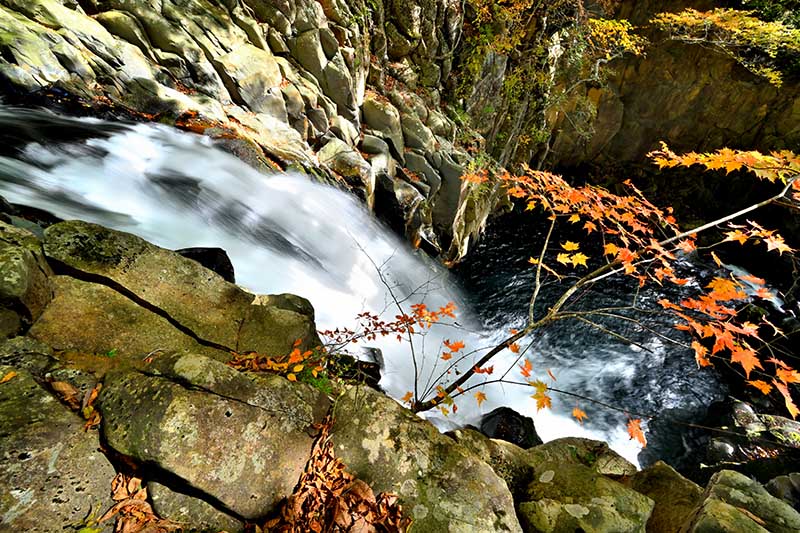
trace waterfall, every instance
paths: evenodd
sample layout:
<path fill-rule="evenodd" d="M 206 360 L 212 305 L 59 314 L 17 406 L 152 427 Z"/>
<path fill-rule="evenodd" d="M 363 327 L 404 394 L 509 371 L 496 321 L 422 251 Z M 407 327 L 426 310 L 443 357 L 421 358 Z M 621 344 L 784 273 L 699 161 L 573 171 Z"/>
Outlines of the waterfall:
<path fill-rule="evenodd" d="M 0 192 L 8 201 L 45 209 L 62 218 L 78 218 L 135 234 L 168 249 L 202 246 L 225 248 L 233 262 L 238 284 L 256 293 L 291 292 L 308 298 L 315 308 L 318 328 L 325 329 L 351 325 L 357 312 L 384 312 L 390 319 L 398 313 L 388 288 L 407 305 L 423 301 L 430 307 L 456 302 L 460 328 L 435 328 L 416 349 L 422 383 L 443 364 L 436 356 L 444 339 L 463 340 L 469 348 L 488 347 L 499 341 L 513 324 L 486 329 L 474 314 L 445 269 L 411 248 L 373 218 L 355 198 L 339 190 L 313 182 L 307 176 L 289 173 L 265 175 L 216 146 L 212 139 L 153 124 L 110 123 L 96 119 L 60 117 L 45 111 L 0 107 L 0 130 L 6 145 L 0 149 Z M 666 349 L 654 340 L 643 368 L 641 349 L 573 338 L 569 330 L 556 330 L 561 339 L 545 336 L 532 347 L 531 356 L 537 376 L 547 378 L 546 369 L 553 371 L 560 387 L 615 403 L 606 390 L 610 382 L 623 389 L 633 389 L 640 369 L 663 362 Z M 426 415 L 442 429 L 475 422 L 480 414 L 504 404 L 533 417 L 543 440 L 569 435 L 603 439 L 634 464 L 639 448 L 626 436 L 624 415 L 616 414 L 584 427 L 569 417 L 574 400 L 554 401 L 554 409 L 537 412 L 528 387 L 494 385 L 485 390 L 488 400 L 480 407 L 470 393 L 459 400 L 459 411 L 446 418 L 437 413 Z M 413 389 L 414 374 L 408 346 L 391 339 L 366 344 L 383 349 L 385 364 L 382 386 L 396 399 Z M 518 356 L 508 351 L 492 362 L 497 376 L 517 363 Z M 461 371 L 472 365 L 466 360 Z"/>

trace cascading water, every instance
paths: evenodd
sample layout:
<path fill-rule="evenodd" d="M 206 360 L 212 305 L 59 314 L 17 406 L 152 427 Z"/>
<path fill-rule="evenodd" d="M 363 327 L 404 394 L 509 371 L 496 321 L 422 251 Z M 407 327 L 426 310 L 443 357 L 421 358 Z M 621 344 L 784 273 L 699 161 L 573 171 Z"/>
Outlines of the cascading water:
<path fill-rule="evenodd" d="M 365 310 L 397 314 L 387 287 L 408 305 L 423 299 L 430 308 L 454 301 L 458 304 L 460 329 L 435 331 L 425 339 L 428 354 L 423 361 L 421 345 L 416 348 L 422 385 L 442 364 L 435 354 L 445 338 L 464 340 L 468 347 L 493 346 L 519 318 L 520 312 L 502 317 L 487 328 L 480 319 L 471 319 L 470 296 L 460 294 L 447 271 L 413 251 L 373 219 L 355 199 L 343 192 L 315 183 L 298 174 L 264 175 L 217 147 L 207 138 L 152 124 L 128 124 L 60 117 L 48 112 L 0 107 L 0 192 L 8 201 L 45 209 L 63 218 L 79 218 L 136 234 L 163 247 L 219 246 L 227 251 L 235 267 L 238 284 L 258 293 L 292 292 L 312 300 L 320 329 L 348 326 L 356 314 Z M 625 397 L 658 396 L 657 400 L 632 405 L 650 408 L 668 406 L 684 401 L 662 381 L 669 371 L 682 372 L 666 365 L 665 348 L 656 339 L 646 344 L 651 353 L 644 357 L 640 348 L 625 346 L 563 328 L 552 331 L 535 343 L 531 357 L 543 373 L 548 368 L 559 378 L 558 386 L 616 405 L 625 405 Z M 554 410 L 536 412 L 529 388 L 499 385 L 486 387 L 488 401 L 479 407 L 470 395 L 459 402 L 459 410 L 447 419 L 429 414 L 441 428 L 474 422 L 480 414 L 504 404 L 535 418 L 538 431 L 544 440 L 570 435 L 607 440 L 613 448 L 635 463 L 639 448 L 627 438 L 624 415 L 599 416 L 584 428 L 568 416 L 573 400 L 554 401 Z M 397 399 L 413 388 L 414 372 L 407 344 L 380 342 L 386 366 L 382 386 Z M 518 356 L 508 351 L 493 361 L 496 375 L 516 365 Z M 711 387 L 693 389 L 703 403 L 719 393 Z M 496 288 L 499 295 L 515 284 L 502 281 Z"/>

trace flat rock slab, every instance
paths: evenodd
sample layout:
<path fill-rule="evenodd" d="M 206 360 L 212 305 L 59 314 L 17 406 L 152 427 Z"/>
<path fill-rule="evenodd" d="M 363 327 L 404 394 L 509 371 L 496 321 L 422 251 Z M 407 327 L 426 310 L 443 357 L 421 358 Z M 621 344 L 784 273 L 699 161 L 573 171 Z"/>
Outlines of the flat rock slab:
<path fill-rule="evenodd" d="M 85 525 L 92 525 L 88 520 L 92 515 L 97 518 L 113 505 L 110 495 L 115 470 L 99 449 L 98 435 L 96 431 L 83 432 L 83 422 L 34 381 L 28 372 L 18 367 L 0 366 L 0 378 L 11 371 L 18 372 L 16 376 L 0 386 L 0 530 L 12 532 L 50 533 L 74 526 L 76 530 Z M 113 520 L 104 527 L 93 525 L 97 531 L 113 531 Z"/>
<path fill-rule="evenodd" d="M 100 365 L 101 361 L 96 361 L 97 365 L 89 365 L 94 370 L 99 370 L 101 366 L 113 366 L 120 361 L 140 366 L 145 355 L 154 350 L 189 350 L 222 359 L 230 358 L 229 352 L 200 345 L 194 338 L 179 330 L 165 318 L 148 310 L 105 285 L 86 282 L 67 276 L 56 276 L 50 279 L 54 292 L 54 298 L 41 316 L 29 331 L 29 336 L 60 350 L 74 351 L 105 358 L 106 365 Z"/>
<path fill-rule="evenodd" d="M 220 348 L 243 352 L 252 351 L 273 355 L 288 354 L 295 340 L 301 339 L 303 349 L 319 345 L 314 325 L 313 309 L 306 300 L 292 295 L 258 296 L 247 292 L 197 263 L 174 252 L 156 246 L 136 236 L 80 221 L 67 221 L 49 227 L 45 232 L 44 250 L 48 258 L 57 261 L 69 275 L 94 283 L 106 285 L 148 310 L 168 317 L 171 322 L 206 343 Z"/>
<path fill-rule="evenodd" d="M 288 385 L 283 389 L 262 391 L 244 376 L 213 360 L 197 355 L 163 359 L 154 369 L 159 375 L 130 372 L 109 375 L 99 397 L 99 407 L 103 416 L 103 433 L 110 447 L 143 463 L 150 464 L 178 478 L 193 489 L 208 496 L 228 510 L 246 519 L 257 519 L 275 510 L 280 501 L 291 494 L 308 460 L 314 437 L 312 424 L 319 421 L 325 404 L 315 391 L 307 386 L 276 377 Z M 226 393 L 233 391 L 241 384 L 241 392 L 227 398 Z M 308 398 L 317 403 L 307 404 L 303 398 Z M 274 398 L 282 392 L 282 401 Z"/>
<path fill-rule="evenodd" d="M 439 433 L 433 425 L 421 419 L 389 397 L 366 387 L 351 387 L 337 402 L 334 408 L 335 421 L 332 436 L 336 455 L 341 458 L 350 472 L 370 485 L 375 492 L 392 492 L 398 494 L 405 513 L 414 520 L 413 529 L 414 533 L 470 532 L 522 532 L 514 510 L 514 502 L 505 482 L 485 463 L 448 437 Z"/>

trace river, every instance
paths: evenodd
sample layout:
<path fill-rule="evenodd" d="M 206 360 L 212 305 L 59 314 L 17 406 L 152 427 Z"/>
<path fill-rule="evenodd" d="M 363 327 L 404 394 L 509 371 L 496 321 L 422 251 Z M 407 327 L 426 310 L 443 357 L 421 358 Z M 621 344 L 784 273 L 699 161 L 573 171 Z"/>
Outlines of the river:
<path fill-rule="evenodd" d="M 388 318 L 397 314 L 389 289 L 405 303 L 422 302 L 433 308 L 452 301 L 458 305 L 458 327 L 434 328 L 417 347 L 419 383 L 425 383 L 443 367 L 436 355 L 444 339 L 463 340 L 469 349 L 491 346 L 524 320 L 531 278 L 525 263 L 536 236 L 520 239 L 518 221 L 505 218 L 493 224 L 475 254 L 452 274 L 396 237 L 350 195 L 295 173 L 264 175 L 216 146 L 212 139 L 153 124 L 108 122 L 99 119 L 62 117 L 49 112 L 0 106 L 0 194 L 9 201 L 47 210 L 62 218 L 79 218 L 138 235 L 162 247 L 173 249 L 197 246 L 224 247 L 233 262 L 238 283 L 256 293 L 294 292 L 312 301 L 320 330 L 351 325 L 357 312 L 383 312 Z M 723 396 L 723 388 L 705 373 L 697 373 L 692 355 L 628 324 L 624 332 L 637 340 L 637 344 L 625 344 L 585 327 L 563 323 L 524 344 L 537 376 L 561 388 L 636 412 L 657 413 L 665 409 L 698 407 Z M 618 452 L 636 464 L 639 447 L 627 437 L 625 414 L 578 402 L 590 417 L 581 425 L 569 415 L 577 400 L 554 396 L 553 409 L 537 411 L 530 388 L 510 385 L 486 387 L 487 401 L 479 406 L 471 394 L 460 399 L 458 412 L 447 417 L 435 412 L 426 415 L 443 430 L 472 422 L 499 405 L 507 405 L 533 418 L 543 440 L 570 435 L 606 440 Z M 407 345 L 388 340 L 367 344 L 383 349 L 385 364 L 382 385 L 396 399 L 413 389 L 414 373 Z M 611 282 L 590 297 L 610 302 L 627 299 L 631 289 Z M 507 350 L 493 362 L 496 376 L 515 365 L 519 357 Z M 656 290 L 639 296 L 652 303 L 662 296 Z M 649 325 L 669 332 L 669 323 L 656 322 Z M 467 359 L 460 370 L 472 366 Z"/>

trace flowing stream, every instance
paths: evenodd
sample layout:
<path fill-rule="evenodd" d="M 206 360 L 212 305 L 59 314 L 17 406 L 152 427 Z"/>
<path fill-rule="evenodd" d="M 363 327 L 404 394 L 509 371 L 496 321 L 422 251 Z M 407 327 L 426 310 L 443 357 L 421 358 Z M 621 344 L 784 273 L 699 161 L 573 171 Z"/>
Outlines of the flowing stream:
<path fill-rule="evenodd" d="M 256 293 L 294 292 L 312 301 L 320 330 L 351 325 L 356 314 L 364 311 L 383 312 L 390 318 L 398 314 L 388 288 L 407 305 L 421 301 L 434 308 L 451 301 L 457 303 L 459 328 L 436 328 L 415 349 L 422 386 L 443 368 L 436 355 L 444 339 L 463 340 L 469 348 L 491 346 L 523 319 L 530 278 L 518 267 L 523 253 L 512 248 L 517 241 L 502 230 L 494 232 L 454 282 L 451 274 L 404 243 L 371 217 L 361 204 L 348 194 L 313 182 L 303 175 L 261 173 L 219 148 L 210 139 L 153 124 L 130 124 L 61 117 L 46 111 L 0 107 L 0 192 L 8 201 L 45 209 L 62 218 L 79 218 L 138 235 L 167 249 L 204 246 L 225 248 L 233 262 L 238 284 Z M 537 376 L 548 381 L 547 368 L 557 377 L 556 386 L 635 411 L 653 412 L 662 409 L 705 404 L 721 395 L 721 388 L 681 366 L 695 364 L 687 353 L 677 356 L 656 337 L 645 338 L 637 345 L 626 345 L 584 328 L 559 326 L 525 345 Z M 614 449 L 636 464 L 639 447 L 626 436 L 624 415 L 581 404 L 591 418 L 583 426 L 568 416 L 576 400 L 554 397 L 553 409 L 537 412 L 530 388 L 510 385 L 486 387 L 487 401 L 479 406 L 471 394 L 460 399 L 458 412 L 446 418 L 437 413 L 427 415 L 442 429 L 470 423 L 501 404 L 533 417 L 543 440 L 570 435 L 607 440 Z M 414 371 L 408 346 L 389 339 L 368 345 L 382 348 L 386 365 L 382 385 L 396 399 L 413 389 Z M 508 351 L 493 362 L 496 376 L 517 363 L 518 356 Z M 622 288 L 611 286 L 603 294 L 613 298 Z"/>

